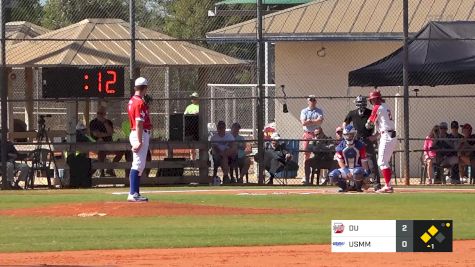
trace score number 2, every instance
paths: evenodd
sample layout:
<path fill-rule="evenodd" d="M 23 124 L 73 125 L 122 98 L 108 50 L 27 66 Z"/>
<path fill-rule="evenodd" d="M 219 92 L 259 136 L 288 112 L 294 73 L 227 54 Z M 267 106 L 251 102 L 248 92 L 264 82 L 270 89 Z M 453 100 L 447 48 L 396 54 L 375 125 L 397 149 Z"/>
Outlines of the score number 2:
<path fill-rule="evenodd" d="M 115 84 L 117 80 L 117 74 L 115 70 L 107 70 L 106 73 L 112 76 L 111 79 L 108 79 L 105 84 L 105 90 L 106 94 L 115 94 L 116 92 L 116 90 L 111 88 L 111 85 Z M 98 72 L 98 91 L 101 92 L 102 92 L 102 72 Z"/>

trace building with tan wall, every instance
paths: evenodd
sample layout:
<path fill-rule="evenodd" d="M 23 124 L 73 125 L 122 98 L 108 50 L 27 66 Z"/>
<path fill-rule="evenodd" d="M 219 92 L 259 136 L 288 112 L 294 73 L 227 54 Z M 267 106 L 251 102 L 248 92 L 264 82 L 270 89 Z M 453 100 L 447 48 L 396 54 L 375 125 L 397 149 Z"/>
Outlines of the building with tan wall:
<path fill-rule="evenodd" d="M 306 106 L 305 96 L 311 94 L 321 97 L 318 104 L 327 115 L 323 127 L 329 135 L 333 135 L 333 131 L 343 120 L 348 111 L 354 107 L 351 100 L 337 97 L 354 97 L 360 94 L 367 95 L 372 88 L 348 88 L 348 75 L 349 71 L 363 67 L 393 52 L 402 45 L 402 1 L 328 0 L 319 0 L 264 16 L 264 36 L 268 42 L 275 42 L 275 83 L 277 87 L 284 84 L 288 95 L 303 97 L 288 101 L 289 113 L 282 113 L 281 105 L 276 105 L 276 118 L 277 128 L 285 138 L 300 138 L 302 134 L 299 118 L 300 110 Z M 474 98 L 421 98 L 425 95 L 474 95 L 472 86 L 443 86 L 439 87 L 417 87 L 420 98 L 410 98 L 410 138 L 425 138 L 433 125 L 443 121 L 457 120 L 461 123 L 475 123 L 473 102 Z M 412 36 L 421 29 L 430 21 L 475 20 L 475 0 L 453 0 L 443 1 L 421 0 L 409 0 L 409 29 Z M 256 35 L 256 20 L 251 20 L 208 33 L 207 37 L 212 39 L 233 40 L 254 40 Z M 398 136 L 403 137 L 402 118 L 402 106 L 393 97 L 387 100 L 398 115 L 396 119 Z M 420 152 L 411 153 L 411 176 L 419 175 L 420 159 Z M 396 87 L 381 88 L 383 95 L 392 96 L 402 92 L 402 88 Z M 411 150 L 422 148 L 422 141 L 411 141 Z M 397 169 L 399 169 L 399 156 L 397 156 Z"/>

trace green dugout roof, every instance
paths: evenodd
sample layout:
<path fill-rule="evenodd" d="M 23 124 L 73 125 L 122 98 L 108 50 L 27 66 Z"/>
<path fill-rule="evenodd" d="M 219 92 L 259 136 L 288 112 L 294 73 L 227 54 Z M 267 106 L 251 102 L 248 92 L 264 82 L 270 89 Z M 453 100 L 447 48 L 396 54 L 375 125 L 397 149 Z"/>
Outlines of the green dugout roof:
<path fill-rule="evenodd" d="M 262 3 L 268 5 L 297 5 L 311 2 L 312 0 L 262 0 Z M 215 5 L 224 5 L 243 4 L 256 4 L 256 0 L 227 0 L 216 3 Z"/>

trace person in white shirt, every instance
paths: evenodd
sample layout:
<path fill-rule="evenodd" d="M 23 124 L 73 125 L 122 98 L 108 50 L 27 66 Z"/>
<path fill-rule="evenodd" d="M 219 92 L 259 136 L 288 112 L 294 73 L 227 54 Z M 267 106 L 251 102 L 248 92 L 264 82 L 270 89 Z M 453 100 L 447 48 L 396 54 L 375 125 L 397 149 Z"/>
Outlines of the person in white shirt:
<path fill-rule="evenodd" d="M 236 149 L 235 146 L 235 139 L 233 135 L 229 133 L 226 133 L 226 125 L 224 121 L 219 121 L 217 125 L 217 133 L 212 136 L 210 140 L 212 149 L 213 161 L 216 166 L 221 166 L 223 174 L 223 184 L 229 184 L 231 181 L 229 177 L 229 162 L 235 154 Z"/>
<path fill-rule="evenodd" d="M 391 185 L 392 169 L 391 171 L 390 160 L 397 143 L 395 126 L 391 111 L 390 109 L 383 99 L 379 90 L 373 90 L 369 96 L 369 100 L 373 107 L 372 112 L 365 126 L 368 129 L 372 129 L 376 128 L 379 138 L 380 136 L 378 151 L 378 158 L 377 162 L 385 181 L 385 186 L 375 192 L 384 193 L 392 193 L 393 189 Z"/>
<path fill-rule="evenodd" d="M 324 115 L 322 109 L 317 108 L 317 101 L 315 95 L 309 95 L 307 98 L 308 102 L 308 106 L 301 110 L 300 118 L 304 133 L 302 138 L 303 140 L 303 150 L 305 150 L 305 161 L 310 157 L 311 151 L 308 151 L 309 142 L 315 138 L 315 128 L 320 127 L 324 119 Z"/>

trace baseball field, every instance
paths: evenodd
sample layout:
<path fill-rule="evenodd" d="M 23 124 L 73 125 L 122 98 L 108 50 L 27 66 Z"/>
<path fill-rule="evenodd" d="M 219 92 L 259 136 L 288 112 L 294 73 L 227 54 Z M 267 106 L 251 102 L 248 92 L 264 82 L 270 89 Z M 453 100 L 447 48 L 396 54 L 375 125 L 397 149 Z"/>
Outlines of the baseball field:
<path fill-rule="evenodd" d="M 0 265 L 29 265 L 134 266 L 138 265 L 161 266 L 312 266 L 415 266 L 475 266 L 475 187 L 401 187 L 393 194 L 355 193 L 337 194 L 334 187 L 178 187 L 144 188 L 142 193 L 150 198 L 149 203 L 129 203 L 125 201 L 127 188 L 76 190 L 5 191 L 0 194 Z M 454 253 L 330 253 L 331 219 L 451 219 L 454 223 Z"/>

